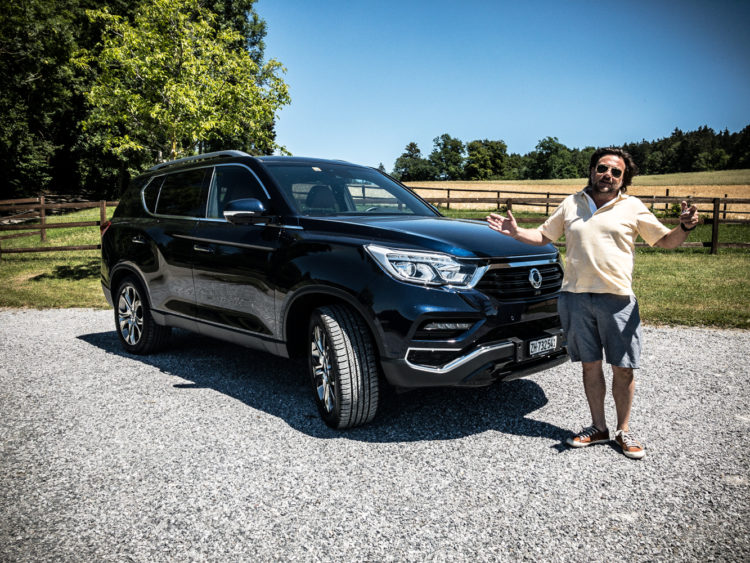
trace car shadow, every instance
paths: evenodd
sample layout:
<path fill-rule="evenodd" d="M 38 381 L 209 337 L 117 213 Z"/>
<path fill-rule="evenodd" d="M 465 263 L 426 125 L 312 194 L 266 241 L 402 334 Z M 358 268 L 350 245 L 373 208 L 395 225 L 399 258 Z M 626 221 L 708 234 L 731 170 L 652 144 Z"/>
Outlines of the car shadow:
<path fill-rule="evenodd" d="M 439 388 L 421 389 L 406 393 L 387 393 L 381 402 L 376 418 L 369 425 L 343 431 L 329 429 L 319 417 L 307 377 L 306 361 L 285 359 L 181 330 L 174 330 L 168 346 L 161 352 L 146 356 L 131 355 L 123 350 L 114 331 L 86 334 L 78 338 L 109 353 L 154 366 L 162 372 L 180 378 L 173 387 L 187 391 L 198 388 L 212 389 L 281 419 L 299 431 L 317 438 L 345 438 L 368 442 L 383 443 L 455 439 L 492 430 L 508 434 L 552 439 L 557 442 L 552 447 L 560 451 L 567 449 L 564 443 L 571 431 L 526 416 L 545 405 L 548 401 L 542 388 L 531 379 L 519 379 L 482 388 Z"/>

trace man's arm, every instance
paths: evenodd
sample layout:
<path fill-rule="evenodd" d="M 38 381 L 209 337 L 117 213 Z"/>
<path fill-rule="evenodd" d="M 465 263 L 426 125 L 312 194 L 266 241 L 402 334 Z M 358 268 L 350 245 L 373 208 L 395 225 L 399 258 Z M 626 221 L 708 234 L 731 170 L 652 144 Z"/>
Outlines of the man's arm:
<path fill-rule="evenodd" d="M 687 238 L 690 233 L 684 229 L 692 230 L 698 224 L 699 220 L 696 206 L 693 205 L 688 208 L 687 204 L 684 200 L 681 204 L 680 224 L 655 243 L 655 246 L 667 249 L 674 249 L 681 245 Z M 685 229 L 681 226 L 684 225 Z"/>
<path fill-rule="evenodd" d="M 552 242 L 537 229 L 528 229 L 519 227 L 510 210 L 507 210 L 507 218 L 495 213 L 489 215 L 486 219 L 491 229 L 524 243 L 536 246 L 541 246 Z"/>

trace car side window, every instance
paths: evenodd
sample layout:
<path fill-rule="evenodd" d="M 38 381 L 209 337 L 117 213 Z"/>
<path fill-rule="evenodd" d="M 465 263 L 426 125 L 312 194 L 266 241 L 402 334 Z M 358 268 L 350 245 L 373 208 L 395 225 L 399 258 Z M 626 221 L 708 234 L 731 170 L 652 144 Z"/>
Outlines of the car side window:
<path fill-rule="evenodd" d="M 164 180 L 164 176 L 154 178 L 146 187 L 143 192 L 143 201 L 148 212 L 155 213 L 156 204 L 159 194 L 160 188 Z"/>
<path fill-rule="evenodd" d="M 207 218 L 223 218 L 223 211 L 229 202 L 239 199 L 255 198 L 265 202 L 267 198 L 261 185 L 251 171 L 243 166 L 235 165 L 223 165 L 214 167 L 214 172 L 209 192 L 209 197 Z"/>
<path fill-rule="evenodd" d="M 211 168 L 201 168 L 166 175 L 156 203 L 156 214 L 161 215 L 192 217 L 203 217 L 205 212 L 204 180 Z"/>

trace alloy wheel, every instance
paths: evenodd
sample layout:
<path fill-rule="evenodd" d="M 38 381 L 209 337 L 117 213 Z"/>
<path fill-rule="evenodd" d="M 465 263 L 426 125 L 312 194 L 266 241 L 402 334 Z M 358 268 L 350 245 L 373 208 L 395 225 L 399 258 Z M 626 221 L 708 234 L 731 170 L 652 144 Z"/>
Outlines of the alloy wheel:
<path fill-rule="evenodd" d="M 144 317 L 144 308 L 139 294 L 134 286 L 127 284 L 122 288 L 119 296 L 118 305 L 118 322 L 121 334 L 124 340 L 127 344 L 134 345 L 138 344 L 143 333 Z"/>
<path fill-rule="evenodd" d="M 311 347 L 311 352 L 312 366 L 314 374 L 314 384 L 320 403 L 328 413 L 332 413 L 336 405 L 336 396 L 335 379 L 330 359 L 330 348 L 328 339 L 325 330 L 316 324 L 313 329 Z"/>

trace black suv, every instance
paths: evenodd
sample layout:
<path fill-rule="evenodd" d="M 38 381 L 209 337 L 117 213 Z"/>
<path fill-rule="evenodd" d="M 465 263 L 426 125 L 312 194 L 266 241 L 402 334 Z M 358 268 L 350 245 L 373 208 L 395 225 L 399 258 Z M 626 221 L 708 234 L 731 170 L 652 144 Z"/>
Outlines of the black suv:
<path fill-rule="evenodd" d="M 399 388 L 438 386 L 477 386 L 533 373 L 566 361 L 565 342 L 556 308 L 563 273 L 559 254 L 553 246 L 531 247 L 495 233 L 480 221 L 448 219 L 402 184 L 372 168 L 337 161 L 291 157 L 252 157 L 236 150 L 185 158 L 155 166 L 131 183 L 102 235 L 102 283 L 105 296 L 114 307 L 115 325 L 125 351 L 143 355 L 159 349 L 174 326 L 286 357 L 307 356 L 314 395 L 320 414 L 329 426 L 344 429 L 369 422 L 375 415 L 384 383 Z"/>

